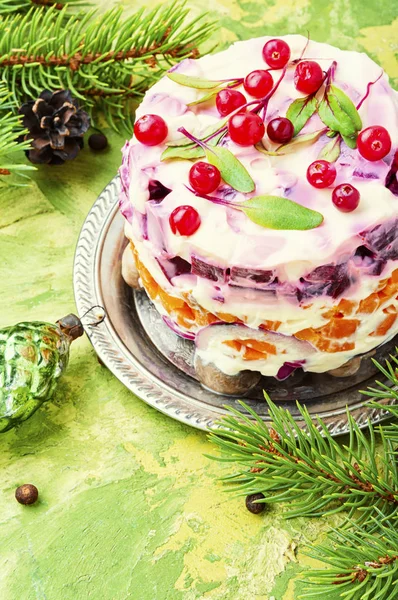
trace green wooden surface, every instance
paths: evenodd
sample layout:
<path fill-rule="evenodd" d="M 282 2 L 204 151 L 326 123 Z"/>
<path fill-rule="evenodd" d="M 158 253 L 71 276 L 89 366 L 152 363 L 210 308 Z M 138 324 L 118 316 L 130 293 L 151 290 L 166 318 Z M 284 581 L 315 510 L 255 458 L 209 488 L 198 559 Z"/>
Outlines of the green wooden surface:
<path fill-rule="evenodd" d="M 300 572 L 311 564 L 301 552 L 306 541 L 320 539 L 332 520 L 284 520 L 281 506 L 260 517 L 247 513 L 242 500 L 226 494 L 216 479 L 226 471 L 202 455 L 213 451 L 205 435 L 162 416 L 132 395 L 104 368 L 100 366 L 86 338 L 73 344 L 70 366 L 57 391 L 55 401 L 36 414 L 27 424 L 0 437 L 0 599 L 5 600 L 172 600 L 292 600 L 298 596 Z M 54 320 L 73 310 L 72 269 L 74 248 L 81 224 L 97 195 L 117 171 L 123 138 L 109 132 L 110 147 L 106 152 L 95 154 L 86 147 L 75 162 L 59 167 L 39 167 L 30 187 L 0 193 L 0 327 L 21 320 Z M 264 0 L 260 1 L 196 0 L 191 3 L 193 14 L 205 7 L 220 19 L 220 32 L 214 37 L 223 44 L 252 36 L 310 31 L 313 39 L 370 53 L 398 83 L 397 48 L 397 0 Z M 40 503 L 31 507 L 21 507 L 14 499 L 15 488 L 26 481 L 36 484 L 40 492 Z M 126 0 L 119 3 L 129 12 L 141 4 Z"/>

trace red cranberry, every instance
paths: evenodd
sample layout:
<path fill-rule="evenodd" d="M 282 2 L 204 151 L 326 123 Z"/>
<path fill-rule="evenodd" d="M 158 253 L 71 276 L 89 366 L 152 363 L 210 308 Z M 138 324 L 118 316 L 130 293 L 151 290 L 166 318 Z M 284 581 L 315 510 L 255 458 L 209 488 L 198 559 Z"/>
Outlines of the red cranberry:
<path fill-rule="evenodd" d="M 196 209 L 188 205 L 183 205 L 174 209 L 169 218 L 169 221 L 171 229 L 174 234 L 178 233 L 182 236 L 192 236 L 197 230 L 202 222 Z"/>
<path fill-rule="evenodd" d="M 292 123 L 289 119 L 281 117 L 273 119 L 268 123 L 267 129 L 267 133 L 270 140 L 274 142 L 283 144 L 288 142 L 292 139 L 294 132 L 294 127 Z"/>
<path fill-rule="evenodd" d="M 284 41 L 280 39 L 272 39 L 265 44 L 262 51 L 264 60 L 271 68 L 276 69 L 282 69 L 288 62 L 291 54 L 289 45 Z"/>
<path fill-rule="evenodd" d="M 249 146 L 258 143 L 263 137 L 265 133 L 265 127 L 263 122 L 259 115 L 249 112 L 244 114 L 239 113 L 231 117 L 228 123 L 228 130 L 232 141 L 243 146 Z"/>
<path fill-rule="evenodd" d="M 336 170 L 333 164 L 325 160 L 317 160 L 310 164 L 307 170 L 307 179 L 310 184 L 314 187 L 320 189 L 325 188 L 331 185 L 335 181 L 336 177 Z"/>
<path fill-rule="evenodd" d="M 271 90 L 274 84 L 272 76 L 268 71 L 264 70 L 255 70 L 248 74 L 244 80 L 243 84 L 246 92 L 255 98 L 262 98 L 268 94 Z"/>
<path fill-rule="evenodd" d="M 208 163 L 200 161 L 194 164 L 189 171 L 189 181 L 193 189 L 197 192 L 204 194 L 208 194 L 216 190 L 220 183 L 221 179 L 221 175 L 218 168 Z"/>
<path fill-rule="evenodd" d="M 221 116 L 226 116 L 235 110 L 247 103 L 245 96 L 240 92 L 236 90 L 226 88 L 219 91 L 216 97 L 216 106 L 218 111 Z"/>
<path fill-rule="evenodd" d="M 317 91 L 321 86 L 324 77 L 323 72 L 319 64 L 313 61 L 307 60 L 298 63 L 295 70 L 294 79 L 294 83 L 297 90 L 305 94 L 311 94 Z"/>
<path fill-rule="evenodd" d="M 360 132 L 357 139 L 357 145 L 359 153 L 366 159 L 369 161 L 376 161 L 385 157 L 391 151 L 391 139 L 389 133 L 383 126 L 371 126 Z"/>
<path fill-rule="evenodd" d="M 168 128 L 163 118 L 157 115 L 147 114 L 137 120 L 134 126 L 134 133 L 138 141 L 147 146 L 153 146 L 159 144 L 164 141 L 168 133 Z"/>
<path fill-rule="evenodd" d="M 333 190 L 332 197 L 333 204 L 342 212 L 352 212 L 358 207 L 360 199 L 360 193 L 352 184 L 344 183 L 339 185 Z"/>

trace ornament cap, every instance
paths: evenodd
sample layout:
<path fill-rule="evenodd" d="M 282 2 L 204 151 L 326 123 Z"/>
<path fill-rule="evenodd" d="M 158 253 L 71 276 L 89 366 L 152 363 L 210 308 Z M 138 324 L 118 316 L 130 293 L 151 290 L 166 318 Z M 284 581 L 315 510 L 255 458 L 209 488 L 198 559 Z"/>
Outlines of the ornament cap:
<path fill-rule="evenodd" d="M 80 337 L 84 334 L 84 329 L 81 321 L 78 316 L 71 313 L 57 321 L 57 324 L 60 328 L 62 332 L 73 340 L 74 340 Z"/>

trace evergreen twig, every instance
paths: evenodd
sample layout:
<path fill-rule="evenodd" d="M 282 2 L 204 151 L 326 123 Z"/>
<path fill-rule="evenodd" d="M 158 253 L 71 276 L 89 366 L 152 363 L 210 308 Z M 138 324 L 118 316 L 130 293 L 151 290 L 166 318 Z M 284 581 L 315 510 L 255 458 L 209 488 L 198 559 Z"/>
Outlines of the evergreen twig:
<path fill-rule="evenodd" d="M 187 22 L 189 10 L 178 0 L 168 4 L 163 4 L 150 11 L 142 10 L 123 20 L 122 9 L 114 8 L 101 15 L 94 9 L 85 14 L 67 15 L 65 8 L 59 12 L 53 7 L 49 9 L 31 9 L 26 15 L 18 14 L 0 18 L 0 77 L 10 90 L 14 104 L 18 106 L 28 98 L 36 98 L 43 89 L 69 89 L 91 114 L 94 108 L 103 110 L 110 125 L 116 128 L 121 121 L 128 129 L 132 129 L 132 114 L 131 99 L 140 96 L 166 70 L 185 57 L 195 57 L 199 55 L 198 46 L 207 39 L 214 29 L 214 23 L 207 21 L 206 14 Z"/>
<path fill-rule="evenodd" d="M 75 8 L 80 9 L 90 4 L 84 0 L 12 0 L 0 0 L 0 15 L 4 15 L 12 13 L 27 13 L 33 6 L 51 8 L 53 7 L 57 10 L 62 10 L 66 5 L 68 9 Z"/>
<path fill-rule="evenodd" d="M 378 387 L 370 387 L 366 390 L 360 392 L 365 395 L 380 399 L 389 398 L 395 399 L 398 403 L 398 348 L 396 348 L 396 356 L 390 354 L 390 360 L 386 360 L 384 368 L 377 360 L 373 359 L 371 360 L 375 365 L 386 378 L 387 378 L 388 384 L 376 380 L 375 383 Z"/>
<path fill-rule="evenodd" d="M 350 531 L 341 531 L 332 530 L 330 537 L 331 544 L 312 547 L 304 553 L 310 557 L 324 563 L 328 568 L 307 571 L 304 575 L 304 580 L 307 585 L 304 592 L 298 596 L 299 600 L 307 600 L 324 597 L 328 600 L 395 600 L 398 596 L 398 534 L 395 520 L 383 518 L 383 514 L 379 513 L 377 518 L 373 517 L 364 527 L 352 522 Z"/>
<path fill-rule="evenodd" d="M 349 444 L 340 446 L 331 436 L 324 422 L 318 417 L 315 424 L 306 409 L 298 404 L 306 429 L 301 429 L 288 411 L 277 407 L 265 394 L 272 423 L 270 429 L 255 412 L 241 402 L 248 415 L 232 408 L 219 424 L 223 427 L 210 433 L 210 437 L 221 449 L 221 461 L 238 463 L 236 472 L 223 480 L 236 484 L 234 488 L 243 494 L 263 493 L 265 503 L 288 502 L 292 508 L 284 516 L 322 516 L 347 510 L 348 518 L 341 530 L 332 530 L 329 544 L 312 547 L 306 551 L 307 555 L 324 563 L 328 568 L 304 572 L 306 587 L 299 599 L 326 598 L 330 600 L 395 600 L 398 596 L 398 466 L 397 461 L 398 423 L 398 381 L 398 356 L 392 356 L 385 366 L 373 361 L 387 379 L 387 383 L 376 381 L 377 388 L 372 386 L 365 393 L 373 398 L 391 400 L 392 404 L 382 404 L 372 400 L 370 404 L 390 413 L 397 421 L 376 429 L 369 423 L 369 438 L 358 428 L 351 414 L 347 411 L 350 429 Z M 381 452 L 376 457 L 375 436 L 376 430 L 381 440 Z"/>
<path fill-rule="evenodd" d="M 31 142 L 25 141 L 19 143 L 18 140 L 21 135 L 26 132 L 22 127 L 20 121 L 20 117 L 16 116 L 9 110 L 10 106 L 9 103 L 10 95 L 5 86 L 0 84 L 0 170 L 1 184 L 10 184 L 8 177 L 13 173 L 17 172 L 21 176 L 23 171 L 30 171 L 36 169 L 32 165 L 20 164 L 14 162 L 14 156 L 29 148 Z M 15 185 L 15 182 L 11 182 Z"/>
<path fill-rule="evenodd" d="M 221 420 L 222 429 L 210 432 L 210 439 L 217 444 L 221 452 L 221 461 L 235 463 L 237 467 L 235 473 L 224 478 L 226 482 L 234 484 L 233 488 L 243 495 L 261 493 L 265 496 L 264 503 L 287 503 L 290 509 L 284 514 L 288 518 L 299 516 L 319 517 L 347 510 L 350 519 L 359 509 L 362 522 L 378 509 L 384 514 L 398 513 L 398 471 L 391 442 L 380 429 L 382 452 L 381 461 L 376 460 L 375 430 L 369 422 L 369 440 L 347 410 L 347 416 L 350 427 L 349 444 L 341 446 L 330 434 L 324 422 L 318 417 L 316 428 L 306 408 L 298 405 L 299 410 L 307 428 L 302 430 L 288 410 L 277 407 L 265 393 L 272 424 L 270 429 L 253 410 L 240 401 L 249 416 L 229 407 L 230 414 Z"/>
<path fill-rule="evenodd" d="M 384 436 L 391 441 L 394 447 L 394 453 L 398 455 L 398 369 L 398 348 L 396 348 L 396 355 L 390 355 L 390 360 L 386 360 L 385 367 L 381 365 L 374 359 L 372 359 L 374 363 L 387 379 L 387 384 L 376 380 L 375 385 L 378 387 L 370 387 L 366 390 L 362 391 L 362 393 L 377 399 L 392 399 L 395 403 L 390 405 L 381 404 L 375 401 L 371 402 L 371 405 L 390 414 L 395 420 L 391 425 L 383 425 Z"/>

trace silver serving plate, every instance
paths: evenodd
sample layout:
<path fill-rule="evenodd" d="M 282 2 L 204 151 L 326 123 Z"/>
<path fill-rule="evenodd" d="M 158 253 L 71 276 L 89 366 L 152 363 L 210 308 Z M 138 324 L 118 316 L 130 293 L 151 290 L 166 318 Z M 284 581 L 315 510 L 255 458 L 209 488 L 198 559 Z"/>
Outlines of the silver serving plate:
<path fill-rule="evenodd" d="M 151 406 L 177 420 L 200 429 L 215 427 L 215 422 L 226 413 L 226 406 L 239 407 L 237 399 L 213 393 L 201 387 L 195 376 L 193 365 L 194 343 L 179 337 L 167 327 L 144 292 L 133 292 L 124 282 L 121 275 L 121 258 L 127 242 L 123 234 L 124 220 L 118 210 L 119 177 L 115 177 L 100 195 L 87 216 L 81 231 L 76 250 L 74 268 L 74 288 L 78 312 L 80 317 L 94 305 L 104 306 L 107 319 L 97 327 L 86 326 L 85 330 L 100 359 L 124 385 Z M 368 418 L 373 423 L 379 422 L 388 415 L 386 411 L 367 406 L 369 399 L 358 392 L 373 383 L 377 370 L 369 358 L 362 360 L 361 367 L 357 374 L 348 378 L 336 378 L 326 374 L 311 374 L 298 371 L 283 383 L 264 376 L 258 385 L 244 399 L 265 421 L 269 420 L 263 390 L 267 391 L 275 402 L 287 409 L 304 425 L 295 401 L 304 402 L 313 418 L 316 414 L 323 419 L 332 435 L 339 435 L 348 432 L 347 406 L 360 427 L 366 427 Z M 378 349 L 376 359 L 383 361 L 393 349 L 395 343 L 391 342 Z"/>

